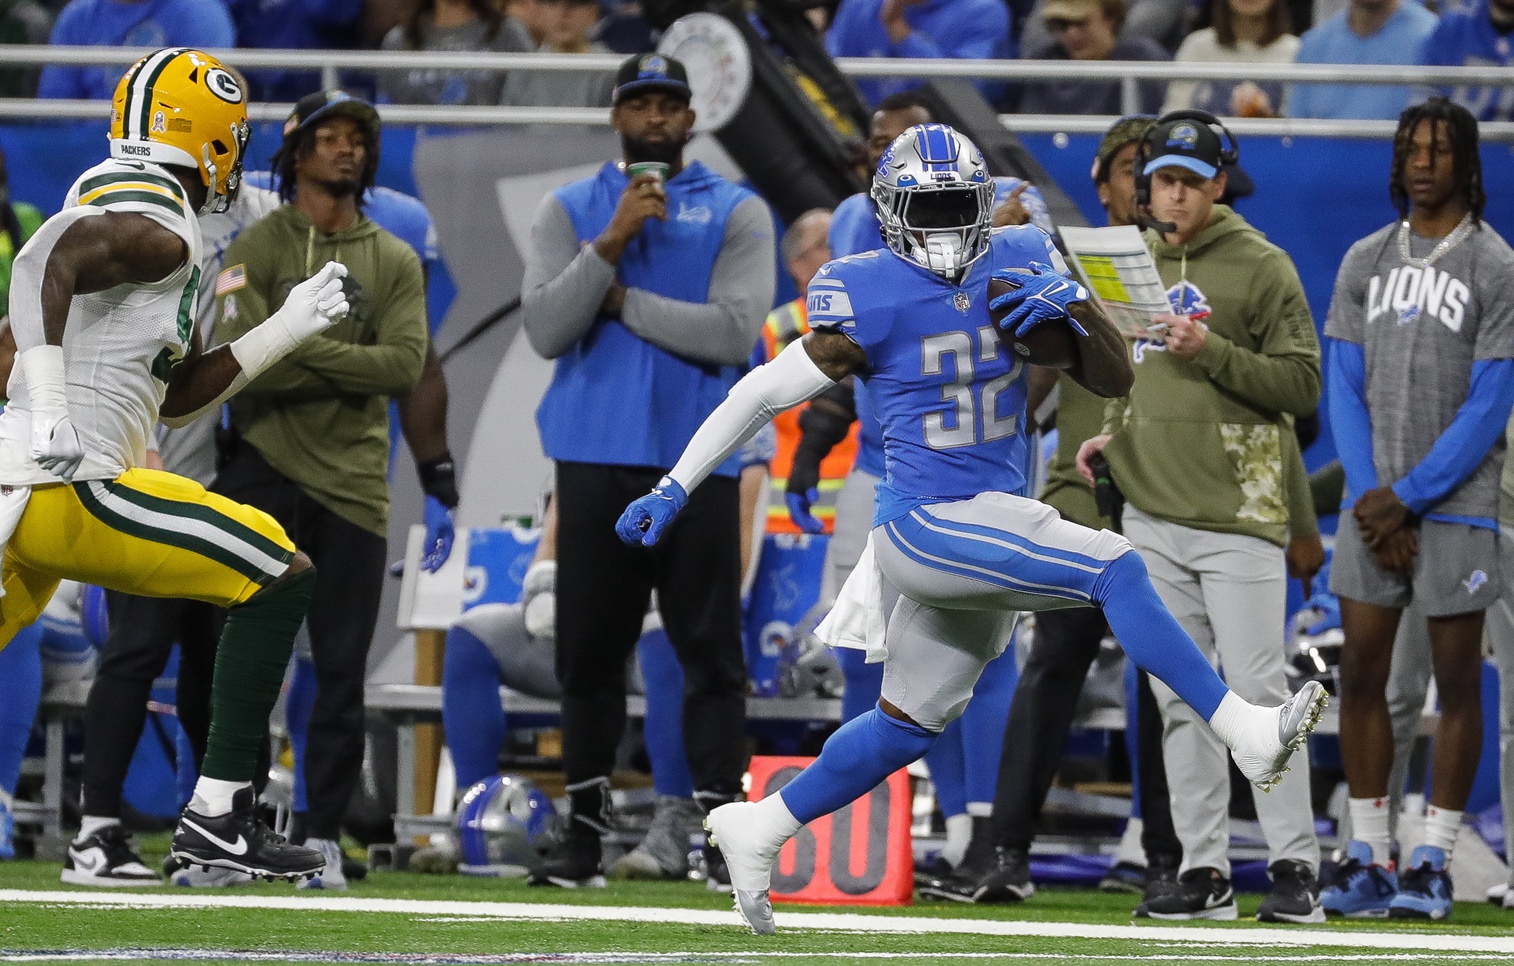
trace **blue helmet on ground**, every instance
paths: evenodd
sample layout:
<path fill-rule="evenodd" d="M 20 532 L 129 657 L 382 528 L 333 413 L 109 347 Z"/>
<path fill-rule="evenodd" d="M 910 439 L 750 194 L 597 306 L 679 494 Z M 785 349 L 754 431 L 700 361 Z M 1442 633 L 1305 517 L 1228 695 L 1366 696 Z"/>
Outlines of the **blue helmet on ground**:
<path fill-rule="evenodd" d="M 462 798 L 457 815 L 460 874 L 494 877 L 520 877 L 536 871 L 561 835 L 561 820 L 550 798 L 529 780 L 517 775 L 497 775 L 472 785 Z"/>

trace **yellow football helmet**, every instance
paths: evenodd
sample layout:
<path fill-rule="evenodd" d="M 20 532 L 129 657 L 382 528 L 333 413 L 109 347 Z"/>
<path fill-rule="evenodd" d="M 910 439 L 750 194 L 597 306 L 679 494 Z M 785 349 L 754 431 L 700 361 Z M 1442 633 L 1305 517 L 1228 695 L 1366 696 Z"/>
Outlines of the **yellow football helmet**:
<path fill-rule="evenodd" d="M 198 169 L 208 197 L 199 215 L 226 211 L 240 187 L 245 149 L 250 131 L 242 82 L 214 57 L 199 50 L 180 47 L 162 49 L 143 58 L 125 72 L 114 92 L 109 136 L 111 157 Z"/>

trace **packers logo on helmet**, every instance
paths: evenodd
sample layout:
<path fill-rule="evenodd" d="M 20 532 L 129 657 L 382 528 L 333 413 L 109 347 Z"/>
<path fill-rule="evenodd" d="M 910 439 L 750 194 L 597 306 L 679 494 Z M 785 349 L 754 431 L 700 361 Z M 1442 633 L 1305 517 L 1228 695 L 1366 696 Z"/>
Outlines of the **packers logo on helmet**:
<path fill-rule="evenodd" d="M 200 214 L 226 211 L 239 190 L 245 149 L 249 133 L 245 94 L 238 78 L 211 55 L 190 48 L 165 48 L 143 58 L 126 71 L 114 91 L 109 139 L 111 157 L 186 167 L 197 170 L 208 196 Z"/>

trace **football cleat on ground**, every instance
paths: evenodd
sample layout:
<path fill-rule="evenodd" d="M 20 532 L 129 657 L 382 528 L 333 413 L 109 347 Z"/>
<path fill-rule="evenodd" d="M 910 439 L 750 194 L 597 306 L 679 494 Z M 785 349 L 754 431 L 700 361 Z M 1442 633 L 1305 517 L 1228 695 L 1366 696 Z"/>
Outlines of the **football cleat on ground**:
<path fill-rule="evenodd" d="M 1031 882 L 1028 854 L 1020 849 L 997 847 L 982 864 L 965 862 L 954 874 L 940 881 L 927 884 L 918 889 L 922 896 L 966 903 L 997 904 L 1019 902 L 1034 895 L 1036 886 Z"/>
<path fill-rule="evenodd" d="M 171 844 L 170 855 L 186 864 L 236 870 L 254 877 L 293 879 L 316 875 L 322 871 L 325 861 L 320 851 L 290 844 L 284 837 L 273 832 L 258 817 L 254 792 L 249 786 L 234 793 L 232 810 L 222 815 L 210 816 L 201 814 L 188 807 L 183 812 Z"/>
<path fill-rule="evenodd" d="M 776 930 L 769 892 L 772 870 L 782 843 L 776 845 L 759 841 L 746 814 L 756 806 L 748 802 L 732 802 L 713 809 L 704 820 L 704 827 L 709 833 L 709 844 L 719 849 L 728 869 L 732 890 L 734 908 L 755 935 L 773 934 Z"/>
<path fill-rule="evenodd" d="M 551 850 L 542 867 L 528 878 L 528 886 L 555 886 L 561 888 L 604 888 L 606 884 L 602 863 L 602 843 L 598 832 L 582 831 L 574 823 L 560 842 Z"/>
<path fill-rule="evenodd" d="M 347 890 L 348 882 L 343 870 L 343 854 L 336 840 L 308 838 L 305 843 L 305 847 L 319 852 L 324 859 L 324 868 L 315 875 L 297 882 L 296 887 L 303 890 L 316 889 L 331 891 Z"/>
<path fill-rule="evenodd" d="M 1235 762 L 1245 777 L 1262 790 L 1269 791 L 1288 769 L 1291 756 L 1300 747 L 1318 724 L 1328 701 L 1328 694 L 1318 681 L 1309 681 L 1277 709 L 1262 709 L 1269 714 L 1257 716 L 1256 726 L 1244 734 L 1232 752 Z"/>
<path fill-rule="evenodd" d="M 1268 871 L 1273 881 L 1273 887 L 1258 908 L 1257 919 L 1262 922 L 1321 923 L 1326 922 L 1326 914 L 1319 900 L 1316 877 L 1310 867 L 1301 862 L 1284 859 L 1270 864 Z"/>
<path fill-rule="evenodd" d="M 82 840 L 70 843 L 61 881 L 68 884 L 98 887 L 149 887 L 162 885 L 162 878 L 145 866 L 130 844 L 130 837 L 120 824 L 111 824 Z"/>
<path fill-rule="evenodd" d="M 699 826 L 701 814 L 698 804 L 691 798 L 667 795 L 658 797 L 652 821 L 642 842 L 615 862 L 609 873 L 611 878 L 633 880 L 660 880 L 681 881 L 688 878 L 691 835 Z"/>

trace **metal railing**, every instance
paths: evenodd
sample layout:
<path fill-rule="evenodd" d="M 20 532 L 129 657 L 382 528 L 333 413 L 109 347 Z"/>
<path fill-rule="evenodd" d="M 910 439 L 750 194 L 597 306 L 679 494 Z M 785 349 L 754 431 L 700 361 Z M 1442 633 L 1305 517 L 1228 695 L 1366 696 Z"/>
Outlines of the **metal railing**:
<path fill-rule="evenodd" d="M 1138 84 L 1171 80 L 1260 81 L 1453 87 L 1514 87 L 1514 72 L 1505 67 L 1407 67 L 1400 65 L 1237 64 L 1161 62 L 895 59 L 879 58 L 843 58 L 837 61 L 842 72 L 853 78 L 905 77 L 1019 81 L 1121 81 L 1131 102 Z M 428 70 L 513 70 L 612 73 L 624 59 L 614 54 L 588 54 L 236 49 L 210 51 L 242 69 L 320 70 L 324 87 L 339 87 L 341 71 Z M 609 111 L 593 108 L 408 105 L 384 104 L 379 110 L 387 123 L 486 126 L 509 124 L 606 124 Z M 0 45 L 0 67 L 55 64 L 73 66 L 126 66 L 150 51 L 146 48 Z M 1392 134 L 1395 122 L 1269 118 L 1226 121 L 1237 133 L 1279 136 L 1381 138 Z M 0 119 L 102 118 L 109 115 L 109 104 L 100 101 L 0 99 Z M 1007 128 L 1024 132 L 1070 133 L 1101 132 L 1110 124 L 1108 117 L 1012 114 L 1000 116 Z M 1514 122 L 1491 122 L 1480 125 L 1484 141 L 1514 142 Z M 249 112 L 254 120 L 280 120 L 288 114 L 288 105 L 252 104 Z"/>

